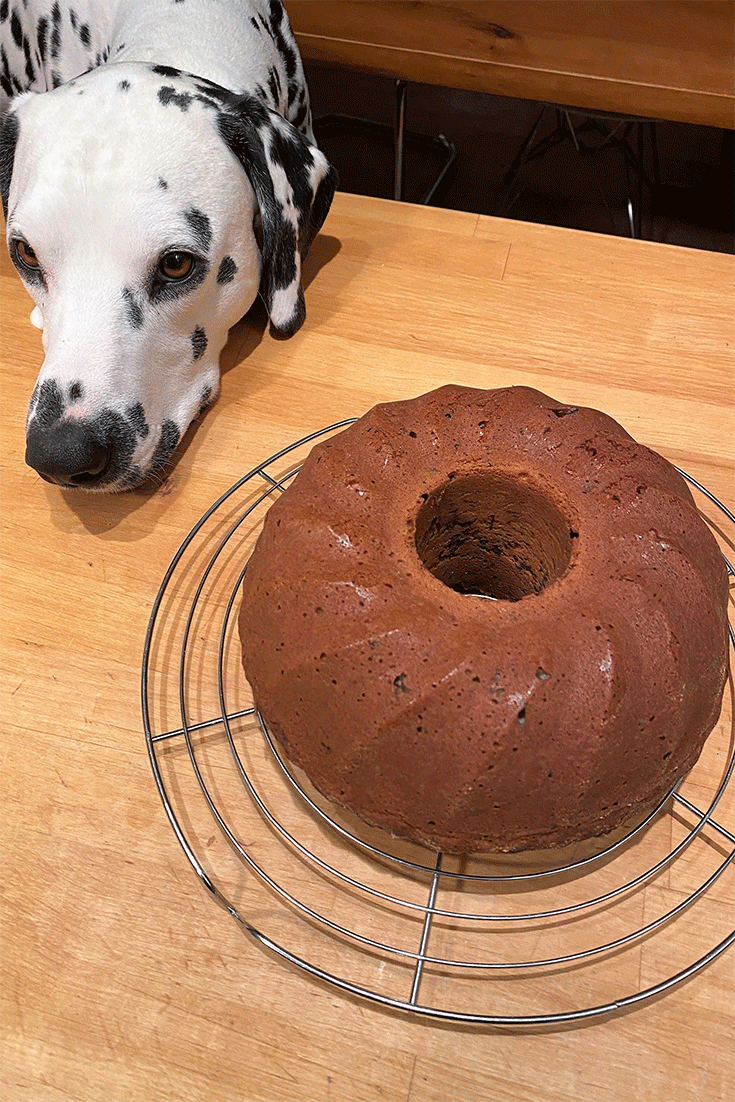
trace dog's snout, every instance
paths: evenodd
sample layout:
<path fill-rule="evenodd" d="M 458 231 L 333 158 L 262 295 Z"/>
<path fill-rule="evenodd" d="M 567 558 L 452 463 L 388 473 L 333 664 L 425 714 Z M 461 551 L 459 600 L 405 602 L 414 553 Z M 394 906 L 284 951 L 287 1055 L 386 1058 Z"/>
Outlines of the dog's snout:
<path fill-rule="evenodd" d="M 112 447 L 98 438 L 84 422 L 66 419 L 50 427 L 43 428 L 33 424 L 28 428 L 25 461 L 46 481 L 62 486 L 77 487 L 94 485 L 102 477 L 112 458 Z"/>

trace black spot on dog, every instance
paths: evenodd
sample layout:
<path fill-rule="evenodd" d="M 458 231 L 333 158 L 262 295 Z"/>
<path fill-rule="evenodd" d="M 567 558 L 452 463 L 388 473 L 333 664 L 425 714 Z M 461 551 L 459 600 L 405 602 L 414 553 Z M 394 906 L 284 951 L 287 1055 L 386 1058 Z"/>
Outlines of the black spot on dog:
<path fill-rule="evenodd" d="M 13 41 L 18 49 L 22 48 L 23 37 L 22 26 L 17 11 L 13 10 L 11 15 L 10 28 Z"/>
<path fill-rule="evenodd" d="M 184 211 L 183 215 L 188 223 L 199 246 L 206 252 L 208 252 L 212 237 L 211 222 L 208 216 L 197 208 L 193 207 Z"/>
<path fill-rule="evenodd" d="M 84 47 L 89 48 L 91 41 L 91 36 L 89 24 L 84 24 L 79 28 L 78 35 Z"/>
<path fill-rule="evenodd" d="M 68 399 L 70 405 L 80 401 L 83 397 L 84 393 L 84 387 L 81 381 L 76 381 L 71 383 L 68 389 Z"/>
<path fill-rule="evenodd" d="M 288 179 L 292 186 L 293 203 L 299 213 L 300 225 L 311 206 L 313 195 L 306 168 L 313 163 L 313 157 L 306 142 L 297 139 L 291 134 L 286 135 L 279 130 L 274 130 L 271 135 L 269 153 L 272 160 L 282 166 Z"/>
<path fill-rule="evenodd" d="M 195 86 L 202 98 L 202 102 L 213 100 L 228 104 L 233 102 L 235 97 L 232 92 L 216 84 L 199 79 L 199 81 Z"/>
<path fill-rule="evenodd" d="M 0 43 L 0 87 L 10 99 L 13 95 L 13 80 L 4 46 Z"/>
<path fill-rule="evenodd" d="M 231 256 L 227 255 L 223 259 L 219 267 L 216 278 L 217 284 L 226 284 L 232 282 L 237 272 L 237 267 L 235 262 Z"/>
<path fill-rule="evenodd" d="M 287 92 L 287 106 L 290 110 L 298 96 L 300 98 L 303 106 L 303 89 L 299 88 L 296 82 L 289 82 Z"/>
<path fill-rule="evenodd" d="M 52 23 L 51 46 L 51 58 L 55 60 L 58 58 L 61 47 L 61 27 L 62 17 L 60 5 L 57 0 L 52 9 L 51 15 Z"/>
<path fill-rule="evenodd" d="M 269 26 L 263 17 L 258 14 L 251 17 L 251 22 L 255 29 L 261 33 L 265 32 L 270 38 L 272 35 Z"/>
<path fill-rule="evenodd" d="M 130 288 L 124 287 L 122 293 L 126 311 L 126 315 L 131 326 L 137 329 L 141 328 L 144 320 L 142 307 L 135 297 Z"/>
<path fill-rule="evenodd" d="M 125 79 L 120 81 L 118 85 L 118 89 L 123 92 L 130 90 L 131 85 L 129 80 Z"/>
<path fill-rule="evenodd" d="M 201 415 L 211 402 L 213 393 L 212 387 L 208 386 L 204 388 L 200 397 L 199 408 L 197 416 Z"/>
<path fill-rule="evenodd" d="M 308 113 L 308 107 L 305 102 L 302 102 L 297 111 L 292 123 L 296 129 L 301 130 L 306 122 Z"/>
<path fill-rule="evenodd" d="M 196 93 L 192 98 L 206 108 L 211 110 L 218 111 L 219 109 L 219 104 L 214 97 L 200 93 Z"/>
<path fill-rule="evenodd" d="M 280 253 L 272 265 L 272 286 L 273 290 L 284 289 L 292 284 L 296 277 L 296 265 L 297 239 L 295 229 L 291 223 L 282 220 L 279 236 Z"/>
<path fill-rule="evenodd" d="M 32 84 L 35 79 L 35 71 L 33 63 L 31 43 L 28 37 L 24 34 L 21 21 L 16 9 L 12 9 L 10 20 L 10 26 L 11 36 L 15 45 L 24 54 L 26 87 Z M 4 68 L 10 75 L 10 67 L 7 63 L 7 55 L 3 54 Z"/>
<path fill-rule="evenodd" d="M 127 407 L 125 412 L 128 420 L 134 429 L 139 438 L 145 438 L 148 434 L 150 430 L 146 420 L 145 411 L 142 403 L 138 402 Z"/>
<path fill-rule="evenodd" d="M 174 79 L 181 76 L 181 71 L 177 68 L 160 64 L 150 67 L 155 74 L 166 77 L 170 79 Z"/>
<path fill-rule="evenodd" d="M 168 183 L 164 178 L 160 177 L 158 179 L 158 185 L 160 189 L 167 190 L 168 188 Z"/>
<path fill-rule="evenodd" d="M 2 64 L 2 86 L 8 95 L 12 96 L 25 90 L 22 82 L 12 70 L 3 44 L 0 44 L 0 60 Z"/>
<path fill-rule="evenodd" d="M 167 420 L 162 423 L 160 436 L 151 461 L 151 473 L 157 474 L 170 458 L 178 443 L 180 438 L 180 433 L 178 428 L 172 420 Z"/>
<path fill-rule="evenodd" d="M 40 17 L 37 23 L 36 29 L 37 51 L 42 64 L 45 63 L 47 47 L 48 21 L 47 17 Z"/>
<path fill-rule="evenodd" d="M 270 7 L 270 18 L 271 32 L 274 42 L 283 61 L 287 76 L 290 81 L 293 77 L 297 67 L 297 56 L 295 51 L 284 36 L 281 26 L 285 13 L 281 3 L 277 3 L 272 0 Z"/>
<path fill-rule="evenodd" d="M 177 93 L 174 87 L 170 86 L 160 86 L 158 93 L 158 98 L 160 103 L 165 106 L 173 105 L 177 107 L 183 112 L 187 112 L 192 101 L 192 95 L 188 92 Z"/>
<path fill-rule="evenodd" d="M 1 0 L 0 5 L 0 22 L 4 22 L 8 18 L 9 6 L 8 0 Z"/>
<path fill-rule="evenodd" d="M 56 70 L 52 70 L 51 74 L 51 78 L 52 88 L 56 89 L 62 85 L 63 81 L 60 73 Z"/>
<path fill-rule="evenodd" d="M 19 133 L 19 123 L 16 114 L 8 114 L 0 132 L 0 196 L 4 213 L 6 218 L 8 213 L 8 200 L 13 168 L 15 149 Z"/>
<path fill-rule="evenodd" d="M 277 70 L 273 66 L 269 70 L 268 79 L 269 87 L 274 105 L 278 105 L 281 91 L 281 85 Z"/>
<path fill-rule="evenodd" d="M 35 392 L 35 402 L 33 412 L 33 418 L 38 426 L 42 428 L 49 427 L 59 421 L 65 410 L 66 406 L 62 392 L 55 379 L 45 381 L 39 385 Z"/>
<path fill-rule="evenodd" d="M 191 338 L 193 353 L 193 358 L 196 362 L 204 353 L 208 343 L 205 331 L 202 327 L 197 326 L 194 331 Z"/>
<path fill-rule="evenodd" d="M 262 102 L 255 96 L 244 93 L 235 97 L 226 105 L 231 109 L 221 111 L 217 121 L 222 138 L 244 167 L 253 161 L 256 173 L 267 173 L 267 167 L 264 163 L 262 153 L 262 142 L 255 128 L 266 128 L 270 125 L 268 113 Z M 264 95 L 264 90 L 260 88 L 260 100 Z"/>

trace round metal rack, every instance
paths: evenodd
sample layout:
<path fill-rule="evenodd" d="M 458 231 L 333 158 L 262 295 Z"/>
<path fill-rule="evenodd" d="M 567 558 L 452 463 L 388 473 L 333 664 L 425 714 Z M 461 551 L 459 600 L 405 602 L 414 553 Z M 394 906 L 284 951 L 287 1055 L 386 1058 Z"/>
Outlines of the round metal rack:
<path fill-rule="evenodd" d="M 653 1000 L 701 971 L 735 940 L 724 882 L 735 862 L 735 740 L 732 677 L 720 720 L 694 769 L 644 822 L 614 836 L 556 853 L 454 857 L 391 839 L 323 800 L 283 759 L 255 707 L 241 666 L 237 624 L 238 596 L 247 562 L 271 500 L 287 486 L 314 442 L 343 429 L 351 418 L 298 440 L 251 470 L 213 504 L 184 540 L 165 575 L 150 616 L 142 667 L 142 708 L 147 745 L 155 780 L 173 830 L 201 883 L 257 943 L 291 965 L 347 994 L 405 1013 L 457 1023 L 503 1027 L 559 1026 L 601 1017 Z M 735 516 L 705 488 L 685 475 L 722 549 L 732 583 Z"/>

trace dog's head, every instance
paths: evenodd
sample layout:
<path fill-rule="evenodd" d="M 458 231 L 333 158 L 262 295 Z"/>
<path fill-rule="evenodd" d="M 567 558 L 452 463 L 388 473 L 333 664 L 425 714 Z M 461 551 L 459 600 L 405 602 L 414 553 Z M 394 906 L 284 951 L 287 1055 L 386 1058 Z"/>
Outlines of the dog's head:
<path fill-rule="evenodd" d="M 46 357 L 28 409 L 26 459 L 47 481 L 90 489 L 119 490 L 138 484 L 163 468 L 188 425 L 215 396 L 219 387 L 219 356 L 230 328 L 248 310 L 260 289 L 275 335 L 292 336 L 305 318 L 300 262 L 327 214 L 337 178 L 321 153 L 294 127 L 250 95 L 239 96 L 176 70 L 137 63 L 102 66 L 51 92 L 20 96 L 6 119 L 0 144 L 0 183 L 11 257 L 36 305 L 30 319 L 42 330 Z"/>

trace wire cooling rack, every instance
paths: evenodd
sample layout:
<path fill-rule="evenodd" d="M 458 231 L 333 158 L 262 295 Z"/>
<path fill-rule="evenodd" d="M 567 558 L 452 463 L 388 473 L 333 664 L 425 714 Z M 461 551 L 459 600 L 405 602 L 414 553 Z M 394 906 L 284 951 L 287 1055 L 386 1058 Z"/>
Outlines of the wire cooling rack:
<path fill-rule="evenodd" d="M 732 676 L 728 684 L 722 716 L 694 769 L 648 818 L 631 830 L 552 854 L 450 857 L 392 839 L 327 803 L 284 761 L 255 708 L 241 665 L 237 626 L 238 596 L 247 562 L 269 504 L 290 482 L 313 443 L 351 424 L 351 418 L 300 439 L 254 468 L 217 500 L 192 529 L 174 557 L 155 600 L 145 642 L 142 672 L 143 721 L 154 777 L 172 828 L 200 882 L 258 944 L 317 980 L 399 1012 L 459 1023 L 494 1026 L 558 1026 L 606 1016 L 656 998 L 699 972 L 735 940 L 729 903 L 735 851 L 735 738 Z M 735 516 L 706 489 L 685 475 L 725 555 L 732 587 Z"/>

